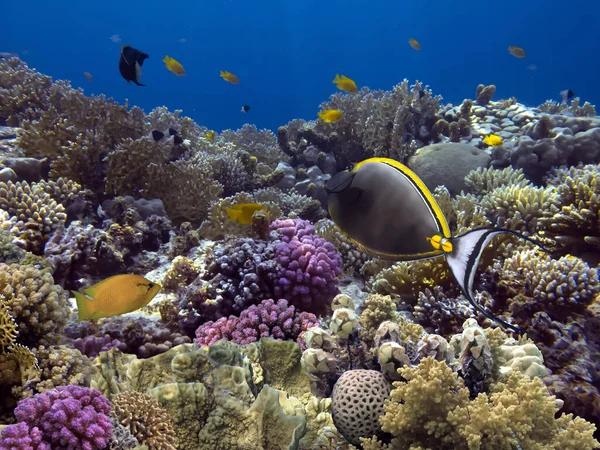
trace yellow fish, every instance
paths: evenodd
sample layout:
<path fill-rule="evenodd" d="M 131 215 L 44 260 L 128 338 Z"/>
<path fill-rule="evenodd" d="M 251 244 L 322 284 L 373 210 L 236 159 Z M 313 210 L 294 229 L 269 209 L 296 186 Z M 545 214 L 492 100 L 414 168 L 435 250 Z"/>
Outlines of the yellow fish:
<path fill-rule="evenodd" d="M 162 287 L 158 284 L 150 281 L 139 275 L 123 274 L 110 277 L 83 291 L 83 293 L 72 291 L 75 296 L 78 308 L 78 320 L 91 320 L 123 314 L 134 311 L 147 305 L 155 296 Z"/>
<path fill-rule="evenodd" d="M 221 70 L 220 73 L 220 77 L 224 79 L 226 81 L 232 84 L 236 84 L 240 83 L 238 77 L 230 72 Z"/>
<path fill-rule="evenodd" d="M 238 204 L 234 205 L 230 208 L 226 208 L 226 211 L 231 221 L 246 225 L 251 223 L 253 214 L 257 211 L 262 210 L 268 213 L 268 209 L 263 205 L 256 203 L 246 203 L 242 204 Z"/>
<path fill-rule="evenodd" d="M 336 84 L 337 88 L 348 93 L 354 94 L 358 92 L 358 88 L 355 82 L 351 79 L 343 75 L 336 74 L 335 79 L 334 77 L 333 83 Z"/>
<path fill-rule="evenodd" d="M 205 136 L 205 139 L 211 142 L 213 142 L 215 137 L 215 132 L 214 130 L 209 130 Z"/>
<path fill-rule="evenodd" d="M 409 45 L 415 50 L 419 51 L 421 50 L 421 46 L 419 42 L 415 39 L 411 37 L 408 41 Z"/>
<path fill-rule="evenodd" d="M 327 109 L 329 110 L 324 110 L 318 113 L 318 116 L 323 122 L 328 123 L 335 123 L 342 119 L 344 114 L 340 111 L 335 109 Z"/>
<path fill-rule="evenodd" d="M 523 48 L 516 46 L 512 46 L 512 45 L 508 47 L 508 49 L 509 53 L 514 56 L 518 58 L 525 58 L 526 56 L 526 52 Z"/>
<path fill-rule="evenodd" d="M 167 69 L 178 76 L 182 76 L 185 75 L 184 69 L 182 65 L 176 60 L 174 58 L 170 57 L 166 54 L 162 61 L 164 62 Z"/>
<path fill-rule="evenodd" d="M 503 139 L 499 136 L 495 134 L 490 134 L 486 136 L 485 136 L 483 140 L 483 142 L 490 146 L 494 146 L 493 147 L 502 145 L 503 143 Z"/>

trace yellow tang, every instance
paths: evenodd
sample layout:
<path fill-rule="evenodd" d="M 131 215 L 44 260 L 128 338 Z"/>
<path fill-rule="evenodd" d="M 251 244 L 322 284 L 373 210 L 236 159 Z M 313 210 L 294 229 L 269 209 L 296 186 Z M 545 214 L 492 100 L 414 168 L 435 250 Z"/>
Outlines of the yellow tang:
<path fill-rule="evenodd" d="M 185 75 L 184 69 L 182 65 L 176 60 L 174 58 L 170 57 L 166 54 L 162 61 L 164 62 L 167 69 L 178 76 L 182 76 Z"/>
<path fill-rule="evenodd" d="M 348 93 L 352 93 L 353 94 L 358 92 L 358 88 L 355 82 L 351 79 L 343 75 L 336 74 L 335 79 L 334 77 L 333 83 L 336 84 L 337 88 Z"/>
<path fill-rule="evenodd" d="M 323 122 L 328 123 L 335 123 L 342 119 L 344 114 L 340 111 L 336 109 L 329 109 L 327 110 L 319 111 L 318 116 Z"/>
<path fill-rule="evenodd" d="M 474 301 L 473 293 L 474 276 L 482 253 L 493 237 L 505 233 L 518 236 L 539 246 L 536 242 L 512 230 L 489 227 L 475 229 L 457 237 L 452 237 L 446 219 L 430 191 L 418 176 L 407 167 L 394 160 L 386 158 L 371 158 L 354 165 L 352 171 L 343 171 L 333 176 L 325 185 L 328 196 L 328 208 L 332 219 L 344 234 L 365 252 L 381 259 L 407 261 L 444 256 L 463 293 L 473 307 L 491 319 L 515 331 L 522 330 L 497 318 Z"/>
<path fill-rule="evenodd" d="M 252 217 L 255 212 L 261 210 L 266 211 L 268 214 L 268 209 L 263 205 L 256 203 L 245 203 L 241 204 L 237 204 L 225 209 L 231 221 L 246 225 L 252 223 Z"/>
<path fill-rule="evenodd" d="M 214 130 L 209 130 L 205 136 L 205 139 L 211 142 L 213 142 L 215 137 L 215 132 Z"/>
<path fill-rule="evenodd" d="M 160 285 L 152 282 L 141 276 L 128 274 L 113 276 L 86 289 L 81 293 L 72 290 L 77 302 L 79 320 L 91 320 L 123 314 L 134 311 L 147 305 L 161 289 Z"/>
<path fill-rule="evenodd" d="M 221 70 L 220 73 L 220 77 L 224 79 L 226 81 L 232 84 L 237 84 L 239 83 L 239 79 L 237 76 L 230 72 Z"/>
<path fill-rule="evenodd" d="M 503 139 L 499 136 L 495 134 L 490 134 L 486 136 L 485 136 L 483 140 L 484 143 L 490 146 L 499 146 L 503 144 Z"/>

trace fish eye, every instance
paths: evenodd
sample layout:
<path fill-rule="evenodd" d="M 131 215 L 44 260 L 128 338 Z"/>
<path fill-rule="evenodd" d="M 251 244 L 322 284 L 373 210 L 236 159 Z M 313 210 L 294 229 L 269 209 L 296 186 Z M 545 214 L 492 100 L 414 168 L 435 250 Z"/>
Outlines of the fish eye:
<path fill-rule="evenodd" d="M 346 166 L 345 170 L 348 171 L 352 171 L 354 167 L 355 164 L 354 163 L 350 163 Z"/>
<path fill-rule="evenodd" d="M 153 282 L 149 282 L 151 283 L 148 283 L 148 288 L 151 289 L 154 287 L 154 283 Z"/>

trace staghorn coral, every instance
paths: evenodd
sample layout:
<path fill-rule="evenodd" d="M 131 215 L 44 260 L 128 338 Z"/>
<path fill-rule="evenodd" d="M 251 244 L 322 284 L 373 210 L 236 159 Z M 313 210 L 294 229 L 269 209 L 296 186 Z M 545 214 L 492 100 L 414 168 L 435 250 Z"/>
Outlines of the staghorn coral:
<path fill-rule="evenodd" d="M 0 264 L 0 298 L 8 308 L 11 315 L 19 327 L 20 342 L 26 345 L 34 346 L 40 343 L 52 343 L 58 340 L 67 322 L 70 311 L 67 301 L 69 295 L 59 286 L 54 284 L 53 276 L 46 271 L 41 271 L 33 266 Z"/>
<path fill-rule="evenodd" d="M 470 305 L 462 296 L 457 298 L 449 298 L 445 293 L 443 288 L 439 286 L 435 286 L 431 288 L 426 288 L 419 293 L 417 303 L 414 307 L 413 314 L 416 322 L 423 326 L 429 332 L 444 335 L 449 334 L 458 329 L 466 319 L 474 315 Z"/>
<path fill-rule="evenodd" d="M 139 441 L 131 434 L 127 428 L 120 424 L 116 418 L 112 417 L 110 419 L 112 426 L 112 434 L 106 450 L 127 450 L 136 448 L 139 444 Z"/>
<path fill-rule="evenodd" d="M 0 182 L 0 210 L 5 210 L 10 216 L 9 220 L 1 224 L 3 228 L 9 230 L 16 239 L 15 243 L 27 250 L 38 254 L 42 253 L 46 242 L 53 231 L 63 225 L 67 217 L 64 206 L 56 201 L 47 191 L 51 185 L 42 182 L 30 184 L 26 182 Z"/>
<path fill-rule="evenodd" d="M 149 450 L 176 450 L 177 438 L 170 419 L 165 409 L 161 407 L 159 403 L 147 394 L 139 392 L 131 391 L 121 393 L 113 397 L 112 401 L 115 415 L 121 424 L 125 426 L 130 432 L 141 443 L 147 445 Z"/>
<path fill-rule="evenodd" d="M 579 97 L 576 97 L 571 100 L 571 104 L 561 102 L 561 103 L 552 100 L 548 100 L 538 106 L 541 111 L 550 114 L 561 114 L 570 113 L 577 117 L 596 117 L 596 111 L 594 106 L 587 102 L 582 105 L 581 106 Z"/>
<path fill-rule="evenodd" d="M 277 138 L 272 131 L 266 129 L 258 130 L 255 125 L 245 124 L 241 128 L 235 131 L 231 130 L 223 130 L 219 137 L 227 142 L 232 143 L 235 147 L 244 151 L 257 158 L 258 161 L 267 165 L 273 168 L 284 158 L 278 146 Z"/>
<path fill-rule="evenodd" d="M 0 295 L 0 353 L 5 354 L 7 349 L 16 342 L 16 340 L 18 333 L 18 328 L 16 323 L 12 317 L 4 301 Z"/>

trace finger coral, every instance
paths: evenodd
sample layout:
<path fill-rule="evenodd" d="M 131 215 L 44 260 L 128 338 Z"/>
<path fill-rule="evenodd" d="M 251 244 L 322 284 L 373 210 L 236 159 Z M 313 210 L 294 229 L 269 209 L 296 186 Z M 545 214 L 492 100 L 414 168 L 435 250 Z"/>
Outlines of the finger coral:
<path fill-rule="evenodd" d="M 30 431 L 29 435 L 32 440 L 38 440 L 41 433 L 40 448 L 62 450 L 101 450 L 106 447 L 111 436 L 112 426 L 109 417 L 112 408 L 109 401 L 99 391 L 75 386 L 62 386 L 20 401 L 15 411 L 15 415 L 20 424 L 9 426 L 10 432 L 3 431 L 2 440 L 8 435 L 15 434 L 22 434 L 24 430 L 23 423 L 27 426 Z"/>
<path fill-rule="evenodd" d="M 567 448 L 593 449 L 600 444 L 593 437 L 594 425 L 567 414 L 555 419 L 557 409 L 554 398 L 550 396 L 539 378 L 530 379 L 518 372 L 511 372 L 491 387 L 491 394 L 481 393 L 473 400 L 469 400 L 469 393 L 458 376 L 445 363 L 429 358 L 424 358 L 417 367 L 400 368 L 400 373 L 406 381 L 395 382 L 390 401 L 385 406 L 385 413 L 380 419 L 382 430 L 394 435 L 389 448 L 373 439 L 367 441 L 370 449 L 394 448 L 399 450 L 419 448 L 452 449 L 458 450 L 530 448 L 565 448 L 565 437 L 569 436 L 571 443 Z"/>
<path fill-rule="evenodd" d="M 196 330 L 196 338 L 194 342 L 201 346 L 210 345 L 222 339 L 240 344 L 244 344 L 257 341 L 262 337 L 272 337 L 276 339 L 288 339 L 297 340 L 303 332 L 314 326 L 318 325 L 318 321 L 314 314 L 303 312 L 298 312 L 294 306 L 288 306 L 286 299 L 281 299 L 276 302 L 270 299 L 262 301 L 259 305 L 253 305 L 243 311 L 239 318 L 234 316 L 224 317 L 214 322 L 206 322 Z"/>
<path fill-rule="evenodd" d="M 20 342 L 33 347 L 39 343 L 52 343 L 58 340 L 67 322 L 70 312 L 67 293 L 59 286 L 55 284 L 51 273 L 41 271 L 33 266 L 10 265 L 0 264 L 0 298 L 8 307 L 10 313 L 19 327 Z"/>

